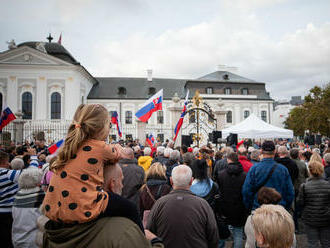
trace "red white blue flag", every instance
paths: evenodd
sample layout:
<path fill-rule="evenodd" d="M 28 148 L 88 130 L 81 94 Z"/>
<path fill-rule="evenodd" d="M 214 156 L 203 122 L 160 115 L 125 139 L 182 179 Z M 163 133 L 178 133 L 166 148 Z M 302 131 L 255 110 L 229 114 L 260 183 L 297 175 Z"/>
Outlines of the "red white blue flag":
<path fill-rule="evenodd" d="M 159 110 L 162 110 L 163 93 L 163 89 L 162 89 L 146 101 L 142 107 L 137 111 L 135 115 L 139 120 L 143 122 L 147 122 L 149 120 L 153 113 Z"/>
<path fill-rule="evenodd" d="M 114 111 L 112 114 L 111 121 L 114 125 L 115 123 L 118 131 L 118 135 L 121 137 L 122 137 L 122 133 L 121 128 L 120 121 L 117 111 Z"/>
<path fill-rule="evenodd" d="M 61 147 L 64 141 L 62 138 L 60 141 L 59 139 L 59 141 L 48 148 L 49 153 L 51 154 L 55 153 L 58 149 L 59 148 Z"/>
<path fill-rule="evenodd" d="M 146 142 L 150 145 L 148 146 L 153 147 L 155 142 L 154 136 L 151 134 L 148 136 L 147 135 Z"/>
<path fill-rule="evenodd" d="M 16 119 L 16 117 L 12 112 L 9 107 L 5 106 L 3 110 L 1 111 L 0 124 L 0 131 L 1 133 L 2 129 L 12 121 Z"/>
<path fill-rule="evenodd" d="M 181 127 L 183 123 L 183 120 L 187 110 L 188 99 L 189 95 L 189 90 L 188 90 L 185 100 L 182 112 L 179 120 L 175 128 L 174 133 L 175 137 L 174 135 L 173 141 L 175 141 L 177 137 Z"/>

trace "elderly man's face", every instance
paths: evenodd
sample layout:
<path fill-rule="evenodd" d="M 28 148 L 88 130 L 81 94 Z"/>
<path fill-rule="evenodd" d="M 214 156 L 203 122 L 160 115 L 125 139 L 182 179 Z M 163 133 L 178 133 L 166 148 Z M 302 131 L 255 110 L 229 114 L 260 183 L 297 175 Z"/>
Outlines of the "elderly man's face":
<path fill-rule="evenodd" d="M 123 169 L 119 168 L 120 169 L 118 174 L 119 174 L 117 178 L 113 178 L 111 181 L 111 191 L 119 195 L 123 194 L 122 193 L 123 184 L 122 183 L 124 177 L 123 176 L 122 170 Z"/>

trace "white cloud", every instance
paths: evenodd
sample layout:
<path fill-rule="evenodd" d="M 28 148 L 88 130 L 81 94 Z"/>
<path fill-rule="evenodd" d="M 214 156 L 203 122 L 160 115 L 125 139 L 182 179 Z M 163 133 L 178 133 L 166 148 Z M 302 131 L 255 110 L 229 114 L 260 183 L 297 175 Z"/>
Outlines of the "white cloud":
<path fill-rule="evenodd" d="M 146 33 L 134 33 L 121 41 L 102 40 L 95 45 L 93 63 L 89 67 L 94 75 L 101 76 L 146 76 L 146 68 L 153 68 L 155 77 L 196 78 L 215 70 L 217 64 L 223 64 L 239 67 L 238 74 L 266 83 L 267 88 L 275 98 L 289 97 L 293 95 L 301 95 L 314 85 L 323 83 L 330 80 L 330 22 L 316 27 L 311 23 L 304 28 L 297 30 L 293 33 L 286 34 L 275 42 L 259 28 L 260 22 L 254 12 L 242 8 L 243 1 L 235 1 L 240 4 L 236 8 L 222 9 L 222 15 L 209 22 L 205 22 L 185 28 L 168 30 L 157 36 Z M 282 0 L 264 1 L 254 0 L 255 6 L 265 6 L 265 4 L 273 4 Z M 236 15 L 229 15 L 234 11 Z M 221 7 L 226 8 L 226 4 Z"/>

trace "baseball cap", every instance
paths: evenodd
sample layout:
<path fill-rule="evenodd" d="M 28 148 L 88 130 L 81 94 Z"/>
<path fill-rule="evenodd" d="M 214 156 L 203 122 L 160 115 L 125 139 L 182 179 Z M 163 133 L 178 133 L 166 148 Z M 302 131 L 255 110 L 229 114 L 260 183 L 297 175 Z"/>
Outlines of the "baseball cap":
<path fill-rule="evenodd" d="M 263 151 L 267 151 L 271 152 L 275 150 L 275 145 L 273 141 L 264 141 L 262 145 L 262 149 Z"/>

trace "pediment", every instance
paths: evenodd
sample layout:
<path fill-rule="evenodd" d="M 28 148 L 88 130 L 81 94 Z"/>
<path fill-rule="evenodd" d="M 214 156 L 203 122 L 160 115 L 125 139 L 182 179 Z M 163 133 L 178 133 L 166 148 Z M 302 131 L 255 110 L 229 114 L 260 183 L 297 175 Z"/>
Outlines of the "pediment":
<path fill-rule="evenodd" d="M 15 49 L 9 50 L 1 54 L 0 55 L 0 64 L 7 64 L 32 65 L 72 65 L 68 63 L 46 53 L 32 48 L 26 47 L 21 47 Z"/>

